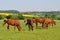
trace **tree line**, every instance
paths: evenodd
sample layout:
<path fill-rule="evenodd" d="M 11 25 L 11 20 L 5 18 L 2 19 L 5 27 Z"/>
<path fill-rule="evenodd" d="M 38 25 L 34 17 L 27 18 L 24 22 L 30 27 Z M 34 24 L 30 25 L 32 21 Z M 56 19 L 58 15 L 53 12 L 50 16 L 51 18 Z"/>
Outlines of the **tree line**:
<path fill-rule="evenodd" d="M 0 15 L 0 19 L 8 18 L 15 19 L 22 20 L 26 18 L 30 18 L 28 17 L 30 16 L 26 17 L 21 14 L 16 14 L 18 15 L 10 15 L 6 16 L 4 15 Z M 40 18 L 52 18 L 56 20 L 60 20 L 60 16 L 56 16 L 55 14 L 47 14 L 43 15 L 37 15 L 39 19 Z M 33 18 L 38 18 L 36 17 L 30 17 Z M 35 15 L 34 14 L 34 16 L 35 16 Z"/>
<path fill-rule="evenodd" d="M 10 15 L 6 16 L 4 15 L 0 15 L 0 19 L 8 18 L 11 17 L 13 19 L 20 19 L 18 20 L 28 18 L 24 16 L 21 14 L 26 14 L 31 15 L 29 14 L 36 16 L 36 15 L 40 17 L 38 18 L 52 18 L 56 20 L 60 20 L 60 11 L 56 11 L 44 12 L 40 12 L 36 11 L 32 12 L 22 12 L 15 10 L 3 10 L 5 11 L 1 10 L 0 9 L 0 13 L 7 13 L 11 14 L 9 13 L 16 14 L 18 15 Z M 35 18 L 37 17 L 33 17 L 31 18 Z"/>

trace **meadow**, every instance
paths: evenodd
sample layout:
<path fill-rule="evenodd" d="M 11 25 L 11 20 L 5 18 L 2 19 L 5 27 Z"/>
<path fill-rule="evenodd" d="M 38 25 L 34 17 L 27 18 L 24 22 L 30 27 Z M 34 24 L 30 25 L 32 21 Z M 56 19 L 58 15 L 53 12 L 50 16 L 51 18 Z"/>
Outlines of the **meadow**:
<path fill-rule="evenodd" d="M 48 29 L 42 29 L 40 24 L 39 23 L 37 30 L 35 24 L 34 25 L 34 31 L 28 31 L 28 28 L 23 21 L 24 20 L 20 20 L 21 25 L 22 27 L 22 31 L 20 33 L 17 29 L 17 27 L 15 31 L 14 30 L 14 26 L 10 26 L 10 31 L 7 30 L 7 23 L 4 27 L 2 24 L 3 24 L 3 21 L 0 21 L 0 40 L 60 40 L 60 21 L 58 20 L 56 20 L 56 25 L 52 27 L 53 26 L 49 26 Z"/>

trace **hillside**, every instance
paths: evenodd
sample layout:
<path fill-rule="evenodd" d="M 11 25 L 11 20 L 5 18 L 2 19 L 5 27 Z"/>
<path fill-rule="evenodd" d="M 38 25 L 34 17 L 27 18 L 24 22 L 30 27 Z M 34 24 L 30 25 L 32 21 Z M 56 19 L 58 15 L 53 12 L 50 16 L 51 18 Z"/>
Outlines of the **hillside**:
<path fill-rule="evenodd" d="M 37 15 L 41 14 L 39 15 L 43 14 L 41 15 L 50 14 L 60 15 L 60 11 L 51 11 L 45 12 L 47 11 L 43 12 L 45 11 L 41 12 L 37 11 L 27 12 L 21 12 L 17 10 L 0 10 L 0 13 L 8 13 L 19 14 L 32 14 Z"/>
<path fill-rule="evenodd" d="M 16 13 L 14 14 L 19 13 L 21 13 L 19 11 L 15 10 L 0 10 L 0 13 Z"/>

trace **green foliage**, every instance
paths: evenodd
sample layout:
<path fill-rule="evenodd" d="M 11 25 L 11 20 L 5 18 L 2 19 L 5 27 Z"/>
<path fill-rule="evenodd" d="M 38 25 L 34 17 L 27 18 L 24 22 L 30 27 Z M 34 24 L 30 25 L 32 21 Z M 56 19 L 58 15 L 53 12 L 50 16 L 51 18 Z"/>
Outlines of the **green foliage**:
<path fill-rule="evenodd" d="M 19 20 L 22 20 L 29 17 L 29 16 L 24 16 L 22 14 L 25 14 L 26 15 L 27 14 L 27 15 L 33 15 L 33 16 L 31 16 L 31 18 L 52 18 L 58 20 L 60 19 L 60 17 L 55 17 L 59 15 L 56 15 L 57 14 L 52 12 L 52 13 L 51 12 L 47 12 L 47 13 L 43 12 L 41 13 L 39 12 L 37 13 L 37 12 L 35 13 L 35 12 L 32 13 L 32 12 L 23 12 L 21 14 L 17 14 L 16 15 L 14 14 L 14 15 L 8 15 L 8 16 L 7 15 L 0 15 L 0 20 L 1 18 L 4 19 L 6 17 L 6 18 L 19 19 Z M 10 10 L 11 13 L 11 10 Z M 10 13 L 9 14 L 10 14 Z M 39 13 L 39 14 L 38 13 Z M 60 15 L 59 16 L 60 16 Z M 38 16 L 38 17 L 37 17 Z"/>
<path fill-rule="evenodd" d="M 24 19 L 24 15 L 23 17 L 22 14 L 18 14 L 17 18 L 18 17 L 20 19 Z"/>
<path fill-rule="evenodd" d="M 51 15 L 49 14 L 45 14 L 45 18 L 51 18 Z"/>
<path fill-rule="evenodd" d="M 60 17 L 57 17 L 57 20 L 60 20 Z"/>
<path fill-rule="evenodd" d="M 4 18 L 10 19 L 8 18 L 12 18 L 12 15 L 9 15 Z"/>
<path fill-rule="evenodd" d="M 0 19 L 3 19 L 2 15 L 0 15 Z"/>
<path fill-rule="evenodd" d="M 51 18 L 55 19 L 56 15 L 52 14 L 51 17 Z"/>
<path fill-rule="evenodd" d="M 46 13 L 45 15 L 46 19 L 48 16 Z"/>
<path fill-rule="evenodd" d="M 16 19 L 19 20 L 18 15 L 14 15 L 13 14 L 12 19 Z"/>

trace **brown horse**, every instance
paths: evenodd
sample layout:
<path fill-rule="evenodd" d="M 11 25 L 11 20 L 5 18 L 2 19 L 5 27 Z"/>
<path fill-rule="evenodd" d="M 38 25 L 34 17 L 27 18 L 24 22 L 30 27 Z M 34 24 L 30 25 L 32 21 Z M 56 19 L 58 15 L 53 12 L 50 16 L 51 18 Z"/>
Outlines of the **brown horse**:
<path fill-rule="evenodd" d="M 48 27 L 49 24 L 52 26 L 56 25 L 56 23 L 53 19 L 49 18 L 45 18 L 45 20 L 43 24 L 43 27 Z"/>
<path fill-rule="evenodd" d="M 3 26 L 7 23 L 8 24 L 7 28 L 9 31 L 9 25 L 15 26 L 14 27 L 14 31 L 17 26 L 19 32 L 20 30 L 21 32 L 21 28 L 22 29 L 20 24 L 18 20 L 6 19 L 8 20 L 4 20 Z"/>
<path fill-rule="evenodd" d="M 23 21 L 26 23 L 26 26 L 27 24 L 30 32 L 30 28 L 33 32 L 33 22 L 31 18 L 28 18 Z"/>
<path fill-rule="evenodd" d="M 36 26 L 37 29 L 38 23 L 42 24 L 42 26 L 43 28 L 43 24 L 45 19 L 43 18 L 36 18 L 34 22 L 35 22 Z"/>
<path fill-rule="evenodd" d="M 42 24 L 42 28 L 46 27 L 46 25 L 47 27 L 49 23 L 52 27 L 53 26 L 57 24 L 56 23 L 53 19 L 49 18 L 37 18 L 33 20 L 33 24 L 34 22 L 36 25 L 36 29 L 38 25 L 38 23 Z"/>

